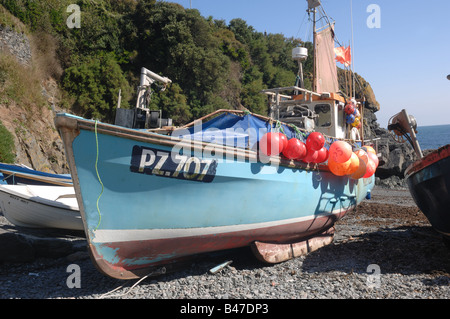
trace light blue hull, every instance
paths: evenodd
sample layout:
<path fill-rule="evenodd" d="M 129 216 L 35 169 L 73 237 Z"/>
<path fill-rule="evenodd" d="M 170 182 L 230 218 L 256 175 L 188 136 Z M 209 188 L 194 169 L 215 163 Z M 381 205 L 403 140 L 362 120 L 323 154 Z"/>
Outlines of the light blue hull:
<path fill-rule="evenodd" d="M 199 147 L 188 153 L 185 148 L 184 159 L 178 151 L 179 140 L 170 141 L 164 136 L 101 124 L 96 128 L 93 122 L 66 115 L 58 115 L 56 122 L 64 142 L 91 251 L 100 269 L 112 277 L 125 278 L 156 265 L 163 264 L 193 254 L 248 245 L 256 240 L 281 243 L 304 238 L 318 234 L 332 227 L 337 220 L 363 200 L 374 185 L 374 178 L 355 180 L 333 175 L 324 166 L 313 170 L 305 168 L 306 164 L 281 162 L 265 163 L 258 161 L 258 153 L 243 150 L 241 156 L 225 158 L 221 155 L 211 156 L 207 149 L 208 145 L 200 143 Z"/>

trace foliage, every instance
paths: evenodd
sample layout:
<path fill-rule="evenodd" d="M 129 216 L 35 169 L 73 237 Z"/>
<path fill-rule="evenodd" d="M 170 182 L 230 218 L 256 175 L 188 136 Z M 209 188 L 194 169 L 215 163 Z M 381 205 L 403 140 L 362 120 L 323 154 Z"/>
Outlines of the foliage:
<path fill-rule="evenodd" d="M 35 70 L 31 70 L 19 63 L 16 59 L 9 55 L 0 55 L 0 89 L 1 103 L 4 103 L 8 105 L 13 103 L 21 105 L 25 110 L 30 110 L 32 105 L 36 105 L 40 108 L 44 106 L 46 102 L 42 94 L 41 95 L 42 89 L 39 81 L 39 77 L 35 72 Z"/>
<path fill-rule="evenodd" d="M 111 53 L 107 54 L 100 53 L 99 55 L 88 58 L 84 61 L 75 66 L 70 67 L 65 71 L 65 75 L 63 81 L 63 88 L 69 92 L 75 99 L 75 107 L 79 113 L 86 117 L 99 119 L 111 122 L 114 118 L 114 111 L 118 101 L 119 89 L 121 89 L 121 94 L 123 98 L 122 106 L 126 108 L 128 105 L 128 101 L 131 94 L 131 88 L 128 83 L 113 55 Z"/>
<path fill-rule="evenodd" d="M 186 98 L 178 84 L 174 83 L 165 91 L 153 92 L 151 102 L 149 108 L 153 110 L 161 109 L 163 114 L 163 118 L 172 118 L 175 125 L 183 124 L 189 121 L 192 117 L 189 106 L 187 104 Z"/>
<path fill-rule="evenodd" d="M 0 162 L 7 163 L 14 163 L 15 159 L 15 147 L 14 140 L 13 136 L 0 121 Z"/>
<path fill-rule="evenodd" d="M 164 1 L 148 0 L 33 0 L 0 0 L 2 5 L 33 30 L 45 30 L 58 40 L 58 55 L 65 74 L 61 78 L 62 86 L 74 99 L 73 110 L 83 116 L 99 118 L 108 121 L 113 120 L 118 90 L 122 89 L 122 105 L 130 105 L 135 96 L 132 89 L 138 85 L 139 69 L 144 67 L 170 78 L 173 83 L 163 92 L 153 92 L 151 108 L 162 110 L 165 117 L 172 117 L 177 124 L 181 124 L 220 108 L 246 108 L 255 113 L 267 114 L 267 101 L 261 90 L 270 87 L 295 85 L 298 66 L 291 58 L 291 50 L 302 42 L 297 39 L 287 39 L 281 34 L 269 34 L 258 32 L 241 19 L 232 19 L 227 26 L 226 21 L 202 17 L 197 9 L 185 9 L 180 5 Z M 73 3 L 79 5 L 81 10 L 81 28 L 70 29 L 65 24 L 68 17 L 67 6 Z M 312 70 L 312 56 L 304 64 L 305 84 L 310 86 Z"/>

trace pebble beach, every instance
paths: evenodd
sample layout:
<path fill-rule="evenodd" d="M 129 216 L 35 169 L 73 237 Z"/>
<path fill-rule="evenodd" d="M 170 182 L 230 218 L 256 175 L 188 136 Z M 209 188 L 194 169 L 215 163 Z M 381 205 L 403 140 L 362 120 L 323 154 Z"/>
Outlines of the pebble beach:
<path fill-rule="evenodd" d="M 450 250 L 444 244 L 439 234 L 433 230 L 425 217 L 417 208 L 407 190 L 395 190 L 376 187 L 372 193 L 372 199 L 364 201 L 354 212 L 350 213 L 337 223 L 334 241 L 329 245 L 307 255 L 275 265 L 264 264 L 256 259 L 248 248 L 205 254 L 180 265 L 178 270 L 138 280 L 125 281 L 109 278 L 98 271 L 91 261 L 87 252 L 84 239 L 80 234 L 54 235 L 72 243 L 73 250 L 66 256 L 56 258 L 40 257 L 28 262 L 0 262 L 0 299 L 132 299 L 197 300 L 239 300 L 343 299 L 450 299 Z M 10 231 L 16 228 L 0 215 L 0 229 Z M 225 266 L 213 274 L 210 269 L 226 262 Z M 80 274 L 75 281 L 73 274 Z"/>

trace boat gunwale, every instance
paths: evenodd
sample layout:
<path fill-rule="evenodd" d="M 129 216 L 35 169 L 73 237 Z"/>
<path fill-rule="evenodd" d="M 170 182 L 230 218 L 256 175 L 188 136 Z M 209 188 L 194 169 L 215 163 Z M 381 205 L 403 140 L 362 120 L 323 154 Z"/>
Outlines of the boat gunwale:
<path fill-rule="evenodd" d="M 82 129 L 90 131 L 96 131 L 100 133 L 157 145 L 187 147 L 194 151 L 198 151 L 202 152 L 207 147 L 215 146 L 219 149 L 223 150 L 222 155 L 245 160 L 251 160 L 259 162 L 262 155 L 266 161 L 265 164 L 279 165 L 294 169 L 300 169 L 330 172 L 329 166 L 325 163 L 306 163 L 300 160 L 292 160 L 286 159 L 280 156 L 267 156 L 257 151 L 220 144 L 189 139 L 185 139 L 157 133 L 150 130 L 139 130 L 86 119 L 66 113 L 57 113 L 55 119 L 55 124 L 58 129 L 63 126 L 73 129 Z M 185 129 L 194 125 L 200 121 L 220 113 L 249 114 L 266 121 L 276 122 L 276 120 L 260 115 L 245 111 L 220 109 L 177 129 Z M 353 143 L 364 142 L 363 140 L 350 140 L 323 135 L 327 138 L 336 140 L 349 141 Z M 71 122 L 70 124 L 62 120 L 63 117 Z M 291 125 L 286 123 L 280 122 L 282 124 L 291 127 Z"/>
<path fill-rule="evenodd" d="M 79 212 L 79 208 L 70 205 L 48 199 L 47 198 L 34 195 L 30 194 L 31 195 L 23 194 L 19 193 L 12 189 L 4 187 L 5 186 L 27 186 L 25 185 L 0 185 L 0 192 L 3 193 L 7 194 L 33 202 L 39 204 L 46 206 L 59 208 L 75 212 Z"/>
<path fill-rule="evenodd" d="M 31 173 L 19 172 L 7 169 L 0 169 L 0 173 L 7 176 L 1 180 L 5 181 L 9 178 L 13 178 L 15 177 L 32 180 L 44 183 L 49 183 L 54 184 L 60 186 L 66 186 L 70 187 L 72 186 L 72 182 L 71 178 L 59 177 L 52 177 L 39 175 L 35 175 Z"/>
<path fill-rule="evenodd" d="M 408 179 L 413 175 L 438 162 L 446 158 L 450 157 L 450 144 L 441 147 L 428 154 L 427 155 L 411 164 L 405 171 L 405 178 Z"/>
<path fill-rule="evenodd" d="M 231 156 L 238 159 L 264 163 L 258 160 L 262 155 L 267 160 L 265 164 L 278 165 L 294 169 L 302 169 L 310 171 L 319 171 L 330 172 L 328 165 L 323 163 L 319 164 L 310 164 L 300 161 L 285 159 L 279 156 L 267 156 L 257 151 L 214 143 L 210 143 L 196 140 L 179 138 L 147 131 L 139 130 L 93 121 L 71 116 L 64 113 L 59 113 L 55 120 L 55 124 L 57 128 L 66 127 L 72 130 L 76 125 L 76 130 L 80 130 L 97 131 L 97 133 L 115 136 L 147 143 L 172 147 L 176 146 L 189 148 L 194 151 L 202 152 L 208 147 L 215 146 L 219 149 L 223 150 L 222 156 Z M 71 124 L 67 124 L 63 118 L 72 122 Z"/>

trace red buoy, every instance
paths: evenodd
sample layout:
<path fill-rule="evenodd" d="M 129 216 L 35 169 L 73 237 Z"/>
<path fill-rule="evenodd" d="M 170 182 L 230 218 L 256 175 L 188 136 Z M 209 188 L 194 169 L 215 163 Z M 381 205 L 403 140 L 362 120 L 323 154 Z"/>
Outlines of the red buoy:
<path fill-rule="evenodd" d="M 287 158 L 293 160 L 297 160 L 301 159 L 305 157 L 307 153 L 306 145 L 302 142 L 296 138 L 291 138 L 293 139 L 288 140 L 287 146 L 283 149 L 283 155 Z"/>
<path fill-rule="evenodd" d="M 265 155 L 270 156 L 274 156 L 278 155 L 282 152 L 284 148 L 287 143 L 287 139 L 285 135 L 281 133 L 275 132 L 269 132 L 265 134 L 264 134 L 259 143 L 259 147 L 260 149 Z"/>
<path fill-rule="evenodd" d="M 317 163 L 322 163 L 328 160 L 329 154 L 328 150 L 324 147 L 323 147 L 318 151 L 318 156 L 316 160 Z"/>
<path fill-rule="evenodd" d="M 307 148 L 315 151 L 319 151 L 324 145 L 325 143 L 325 139 L 322 133 L 318 132 L 312 132 L 308 137 L 306 143 Z"/>

